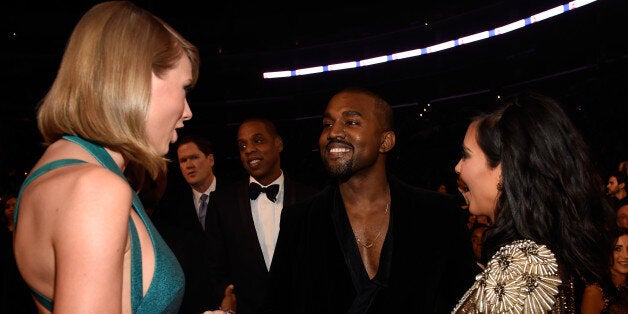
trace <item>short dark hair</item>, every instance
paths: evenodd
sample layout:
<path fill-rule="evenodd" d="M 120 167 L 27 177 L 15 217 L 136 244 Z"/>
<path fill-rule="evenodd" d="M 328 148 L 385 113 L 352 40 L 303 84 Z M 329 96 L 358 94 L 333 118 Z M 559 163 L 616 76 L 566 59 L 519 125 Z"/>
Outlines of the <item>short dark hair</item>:
<path fill-rule="evenodd" d="M 623 183 L 626 184 L 628 177 L 628 175 L 624 172 L 617 170 L 618 171 L 614 171 L 609 175 L 609 179 L 611 177 L 615 177 L 617 181 L 618 185 L 619 184 Z M 626 189 L 627 190 L 628 192 L 628 189 Z"/>
<path fill-rule="evenodd" d="M 615 208 L 614 208 L 616 213 L 619 209 L 620 208 L 626 205 L 628 205 L 628 197 L 624 197 L 623 199 L 619 200 L 616 204 Z"/>
<path fill-rule="evenodd" d="M 196 144 L 200 151 L 204 153 L 206 156 L 214 153 L 213 147 L 211 141 L 201 136 L 192 134 L 189 134 L 182 137 L 178 140 L 176 145 L 177 149 L 183 144 L 192 143 Z"/>
<path fill-rule="evenodd" d="M 394 114 L 391 106 L 386 100 L 376 93 L 365 88 L 357 86 L 351 86 L 341 90 L 339 93 L 344 92 L 349 93 L 353 93 L 366 95 L 373 98 L 376 108 L 379 114 L 382 118 L 381 124 L 384 130 L 389 131 L 393 131 L 394 127 Z"/>
<path fill-rule="evenodd" d="M 274 123 L 270 120 L 265 118 L 253 117 L 252 118 L 248 118 L 243 121 L 240 125 L 251 122 L 259 122 L 263 124 L 271 136 L 275 137 L 279 137 L 281 138 Z"/>

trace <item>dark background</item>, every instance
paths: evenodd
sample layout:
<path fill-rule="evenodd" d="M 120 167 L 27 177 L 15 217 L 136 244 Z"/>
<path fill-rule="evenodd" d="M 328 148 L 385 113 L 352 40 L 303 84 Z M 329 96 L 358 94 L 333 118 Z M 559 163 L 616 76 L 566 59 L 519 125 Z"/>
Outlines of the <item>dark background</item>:
<path fill-rule="evenodd" d="M 295 2 L 286 4 L 272 2 L 154 1 L 135 2 L 162 18 L 200 48 L 202 60 L 200 81 L 188 97 L 194 116 L 182 133 L 204 133 L 216 146 L 216 171 L 218 175 L 234 178 L 243 174 L 235 142 L 238 123 L 248 116 L 260 115 L 274 120 L 284 138 L 285 150 L 282 160 L 283 168 L 297 178 L 315 183 L 324 181 L 317 145 L 322 113 L 328 100 L 336 91 L 351 85 L 364 86 L 382 95 L 395 109 L 398 143 L 389 159 L 390 170 L 412 184 L 435 189 L 442 179 L 453 180 L 453 168 L 459 157 L 460 145 L 470 116 L 499 104 L 500 98 L 521 90 L 531 90 L 547 94 L 562 103 L 591 146 L 597 166 L 605 175 L 628 157 L 626 134 L 627 103 L 628 1 L 601 0 L 509 33 L 432 54 L 361 68 L 296 77 L 262 80 L 262 72 L 293 69 L 361 59 L 429 46 L 507 24 L 568 2 L 564 1 L 411 1 L 364 3 Z M 66 42 L 79 17 L 98 1 L 75 1 L 54 2 L 20 1 L 2 3 L 0 13 L 0 25 L 3 36 L 0 51 L 0 169 L 4 186 L 19 184 L 43 150 L 35 119 L 36 106 L 53 81 Z"/>

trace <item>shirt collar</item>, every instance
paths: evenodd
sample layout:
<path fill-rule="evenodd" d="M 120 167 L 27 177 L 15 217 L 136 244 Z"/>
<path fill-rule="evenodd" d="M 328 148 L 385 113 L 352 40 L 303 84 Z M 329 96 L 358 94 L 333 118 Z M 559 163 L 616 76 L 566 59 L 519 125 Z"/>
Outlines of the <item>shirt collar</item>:
<path fill-rule="evenodd" d="M 277 184 L 280 186 L 280 190 L 283 186 L 284 182 L 284 178 L 283 171 L 282 171 L 280 176 L 275 180 L 268 185 L 263 185 L 256 180 L 256 179 L 251 176 L 249 178 L 249 183 L 254 182 L 258 184 L 263 187 L 266 187 L 273 184 Z"/>
<path fill-rule="evenodd" d="M 214 175 L 212 182 L 206 191 L 202 193 L 192 189 L 194 197 L 195 203 L 197 203 L 197 205 L 200 201 L 200 198 L 202 194 L 206 194 L 208 195 L 216 190 L 216 183 L 217 179 Z"/>

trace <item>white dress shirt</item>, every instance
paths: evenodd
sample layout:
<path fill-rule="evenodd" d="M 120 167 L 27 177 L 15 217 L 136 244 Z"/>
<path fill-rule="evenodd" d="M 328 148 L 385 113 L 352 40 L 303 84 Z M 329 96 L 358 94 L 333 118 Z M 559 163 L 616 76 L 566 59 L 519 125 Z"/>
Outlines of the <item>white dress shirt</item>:
<path fill-rule="evenodd" d="M 273 182 L 268 185 L 279 184 L 279 191 L 277 195 L 275 204 L 269 200 L 265 193 L 261 193 L 256 200 L 250 200 L 252 215 L 257 235 L 267 268 L 270 269 L 270 265 L 272 260 L 279 231 L 281 212 L 283 207 L 284 191 L 284 178 L 283 173 Z M 254 182 L 260 184 L 254 178 L 250 177 L 250 182 Z"/>
<path fill-rule="evenodd" d="M 194 203 L 196 210 L 197 216 L 200 220 L 199 214 L 200 206 L 200 199 L 203 194 L 207 194 L 209 196 L 211 192 L 215 191 L 216 187 L 216 181 L 217 179 L 214 175 L 214 180 L 213 178 L 212 182 L 208 188 L 205 192 L 201 193 L 193 189 L 192 188 L 193 193 Z M 208 201 L 209 203 L 209 199 L 208 197 Z"/>

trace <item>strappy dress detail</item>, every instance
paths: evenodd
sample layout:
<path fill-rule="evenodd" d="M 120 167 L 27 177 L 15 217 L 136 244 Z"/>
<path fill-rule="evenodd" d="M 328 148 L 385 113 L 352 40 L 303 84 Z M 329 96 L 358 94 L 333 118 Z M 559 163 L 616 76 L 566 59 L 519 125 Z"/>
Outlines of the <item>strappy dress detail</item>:
<path fill-rule="evenodd" d="M 140 242 L 136 227 L 132 219 L 129 219 L 129 228 L 131 243 L 131 301 L 133 313 L 177 313 L 183 297 L 185 280 L 183 272 L 175 256 L 161 237 L 145 211 L 138 195 L 134 191 L 132 206 L 146 228 L 150 237 L 154 249 L 155 263 L 154 274 L 147 292 L 143 296 L 142 258 Z M 81 146 L 97 159 L 101 165 L 117 174 L 126 180 L 126 178 L 120 169 L 103 147 L 76 136 L 67 135 L 62 137 Z M 61 167 L 79 164 L 87 162 L 76 159 L 63 159 L 51 162 L 42 166 L 31 173 L 25 180 L 19 192 L 14 215 L 14 224 L 17 229 L 19 206 L 22 192 L 27 185 L 40 176 L 50 171 Z M 35 299 L 47 309 L 53 311 L 53 301 L 31 288 Z"/>

